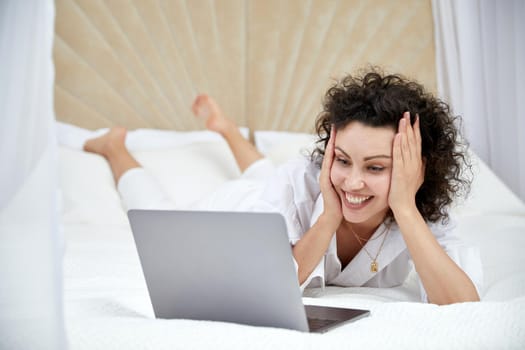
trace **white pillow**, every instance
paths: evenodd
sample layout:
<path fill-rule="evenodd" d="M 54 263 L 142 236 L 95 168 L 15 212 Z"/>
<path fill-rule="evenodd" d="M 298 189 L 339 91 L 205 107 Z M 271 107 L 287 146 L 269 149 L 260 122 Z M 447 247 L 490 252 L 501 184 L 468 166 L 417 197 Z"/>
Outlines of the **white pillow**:
<path fill-rule="evenodd" d="M 181 131 L 150 129 L 138 129 L 127 132 L 126 143 L 126 147 L 131 151 L 141 151 L 170 149 L 198 142 L 219 141 L 223 139 L 219 134 L 207 130 L 193 131 Z M 109 128 L 104 128 L 92 131 L 70 124 L 56 121 L 57 136 L 59 145 L 72 149 L 82 150 L 86 140 L 92 138 L 97 137 L 107 132 Z M 245 138 L 249 138 L 249 129 L 244 127 L 239 128 L 241 133 Z"/>
<path fill-rule="evenodd" d="M 525 215 L 525 205 L 503 182 L 475 153 L 471 151 L 470 155 L 473 168 L 473 180 L 470 194 L 463 203 L 459 202 L 454 210 L 459 215 L 477 215 L 494 214 L 517 215 Z"/>
<path fill-rule="evenodd" d="M 255 145 L 261 153 L 270 159 L 276 164 L 281 164 L 292 158 L 295 158 L 302 155 L 309 155 L 316 145 L 315 144 L 318 138 L 316 135 L 305 133 L 292 132 L 274 131 L 254 131 L 254 137 Z"/>
<path fill-rule="evenodd" d="M 182 132 L 148 129 L 129 132 L 126 141 L 131 152 L 150 174 L 157 179 L 166 192 L 170 196 L 183 206 L 189 206 L 195 201 L 205 196 L 226 181 L 237 178 L 240 174 L 234 158 L 226 142 L 217 134 L 207 131 Z M 67 223 L 85 223 L 127 225 L 127 218 L 108 163 L 102 156 L 79 150 L 85 139 L 102 133 L 103 129 L 94 132 L 62 123 L 58 131 L 60 147 L 59 158 L 60 187 L 62 192 L 62 220 Z M 241 132 L 247 137 L 248 129 L 242 127 Z"/>

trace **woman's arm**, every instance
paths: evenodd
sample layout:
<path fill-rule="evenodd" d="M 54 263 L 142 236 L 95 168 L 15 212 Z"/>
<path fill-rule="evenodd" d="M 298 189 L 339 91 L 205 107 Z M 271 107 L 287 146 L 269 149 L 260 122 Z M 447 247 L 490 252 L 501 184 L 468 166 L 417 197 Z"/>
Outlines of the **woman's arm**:
<path fill-rule="evenodd" d="M 293 247 L 293 254 L 298 266 L 298 274 L 299 284 L 303 284 L 318 264 L 327 250 L 333 236 L 342 221 L 342 216 L 341 201 L 332 184 L 330 177 L 330 171 L 333 163 L 335 138 L 335 128 L 332 127 L 330 138 L 328 142 L 323 160 L 319 181 L 324 205 L 323 212 L 315 223 Z"/>
<path fill-rule="evenodd" d="M 421 215 L 414 205 L 414 208 L 400 212 L 394 213 L 397 224 L 398 224 L 413 260 L 417 272 L 427 293 L 428 301 L 439 305 L 470 301 L 480 301 L 479 296 L 473 283 L 467 275 L 447 254 L 439 244 Z"/>
<path fill-rule="evenodd" d="M 302 285 L 310 275 L 324 255 L 330 243 L 334 233 L 337 229 L 337 225 L 333 225 L 333 220 L 328 220 L 321 215 L 317 221 L 293 247 L 293 254 L 298 266 L 298 274 L 299 284 Z"/>
<path fill-rule="evenodd" d="M 463 270 L 450 258 L 439 244 L 417 208 L 415 200 L 415 194 L 423 182 L 424 172 L 424 166 L 421 155 L 421 137 L 419 127 L 419 120 L 417 116 L 413 128 L 410 124 L 410 114 L 406 112 L 399 125 L 399 131 L 394 140 L 393 149 L 393 167 L 391 185 L 389 196 L 389 204 L 414 262 L 415 267 L 427 294 L 429 302 L 440 304 L 446 304 L 469 301 L 479 301 L 479 296 L 473 283 Z"/>

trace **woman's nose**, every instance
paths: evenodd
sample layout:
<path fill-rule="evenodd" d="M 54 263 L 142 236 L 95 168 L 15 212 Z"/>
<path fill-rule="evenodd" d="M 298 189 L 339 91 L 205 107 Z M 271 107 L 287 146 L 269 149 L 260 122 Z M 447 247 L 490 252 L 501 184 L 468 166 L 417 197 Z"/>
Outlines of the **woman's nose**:
<path fill-rule="evenodd" d="M 352 173 L 347 176 L 346 181 L 347 187 L 351 190 L 359 190 L 363 188 L 364 188 L 365 184 L 363 178 L 358 174 Z"/>

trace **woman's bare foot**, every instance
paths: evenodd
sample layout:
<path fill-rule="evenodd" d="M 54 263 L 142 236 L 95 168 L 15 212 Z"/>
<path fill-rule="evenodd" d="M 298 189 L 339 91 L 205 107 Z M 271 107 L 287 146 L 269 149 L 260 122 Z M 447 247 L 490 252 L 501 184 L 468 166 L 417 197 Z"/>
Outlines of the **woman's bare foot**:
<path fill-rule="evenodd" d="M 125 141 L 127 133 L 127 128 L 116 126 L 118 127 L 113 127 L 105 134 L 99 137 L 91 139 L 86 141 L 83 147 L 85 151 L 95 153 L 104 156 L 110 165 L 115 182 L 116 184 L 124 173 L 133 168 L 142 167 L 126 148 Z"/>
<path fill-rule="evenodd" d="M 207 129 L 217 132 L 224 135 L 233 128 L 237 128 L 234 122 L 224 116 L 220 108 L 213 98 L 205 94 L 202 94 L 197 96 L 192 106 L 192 110 L 195 116 L 204 120 Z"/>
<path fill-rule="evenodd" d="M 116 152 L 120 151 L 125 148 L 125 140 L 127 132 L 126 128 L 118 126 L 113 127 L 105 134 L 96 138 L 90 139 L 86 141 L 83 147 L 85 151 L 98 154 L 103 156 L 107 158 L 112 154 Z"/>
<path fill-rule="evenodd" d="M 225 117 L 217 103 L 209 96 L 205 94 L 200 94 L 195 100 L 192 106 L 193 113 L 199 118 L 205 120 L 206 128 L 221 134 L 228 144 L 242 173 L 252 164 L 264 156 L 256 149 L 254 145 L 244 138 L 239 129 L 234 121 Z"/>

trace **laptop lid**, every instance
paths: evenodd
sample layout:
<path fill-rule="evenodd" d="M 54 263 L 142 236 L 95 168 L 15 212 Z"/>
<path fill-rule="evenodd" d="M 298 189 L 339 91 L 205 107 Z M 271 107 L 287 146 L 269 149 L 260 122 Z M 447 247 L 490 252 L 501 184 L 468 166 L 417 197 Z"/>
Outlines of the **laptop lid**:
<path fill-rule="evenodd" d="M 154 312 L 157 318 L 175 318 L 232 322 L 258 326 L 266 326 L 310 331 L 298 283 L 284 219 L 279 213 L 189 211 L 171 210 L 134 210 L 127 211 Z M 318 314 L 323 313 L 316 308 Z"/>

